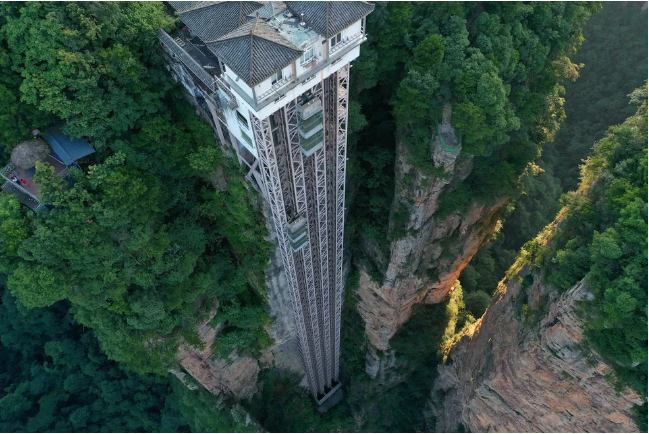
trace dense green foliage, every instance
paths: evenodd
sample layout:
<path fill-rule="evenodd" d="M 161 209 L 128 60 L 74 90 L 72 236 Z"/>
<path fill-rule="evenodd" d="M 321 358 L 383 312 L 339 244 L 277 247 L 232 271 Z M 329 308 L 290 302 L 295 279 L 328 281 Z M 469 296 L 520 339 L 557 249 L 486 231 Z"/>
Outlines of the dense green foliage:
<path fill-rule="evenodd" d="M 169 396 L 171 389 L 167 379 L 153 375 L 141 376 L 124 370 L 102 353 L 92 332 L 77 325 L 63 302 L 46 308 L 28 310 L 16 303 L 14 297 L 3 289 L 0 307 L 0 351 L 3 355 L 0 364 L 0 429 L 4 432 L 90 432 L 109 431 L 116 432 L 187 431 L 189 427 L 175 407 L 174 397 Z"/>
<path fill-rule="evenodd" d="M 262 216 L 253 209 L 239 169 L 215 147 L 211 128 L 198 120 L 167 72 L 158 51 L 156 29 L 170 26 L 173 19 L 163 11 L 161 3 L 33 3 L 2 5 L 0 41 L 7 49 L 3 59 L 19 82 L 20 98 L 34 112 L 59 119 L 69 135 L 88 137 L 98 151 L 87 171 L 71 170 L 72 184 L 64 183 L 45 163 L 37 166 L 36 183 L 40 185 L 43 202 L 55 205 L 53 209 L 32 215 L 20 210 L 12 196 L 0 199 L 1 271 L 8 275 L 7 288 L 27 307 L 46 307 L 60 300 L 69 300 L 76 321 L 93 328 L 106 355 L 138 372 L 164 372 L 175 363 L 174 357 L 180 338 L 200 346 L 194 329 L 218 299 L 222 307 L 217 318 L 228 326 L 217 342 L 219 354 L 228 355 L 233 348 L 254 354 L 270 341 L 263 327 L 268 318 L 260 307 L 264 300 L 263 273 L 269 257 Z M 26 128 L 14 134 L 15 142 L 30 131 Z M 226 182 L 211 182 L 215 172 Z M 39 117 L 33 116 L 31 126 L 39 126 Z M 224 185 L 216 193 L 213 186 Z"/>
<path fill-rule="evenodd" d="M 228 410 L 217 408 L 214 396 L 203 389 L 191 390 L 174 377 L 162 377 L 152 374 L 141 376 L 128 371 L 108 359 L 101 350 L 93 332 L 78 325 L 70 313 L 66 302 L 59 302 L 47 308 L 25 309 L 3 288 L 0 292 L 0 351 L 3 355 L 0 364 L 0 431 L 6 432 L 246 432 L 247 428 L 233 417 Z"/>
<path fill-rule="evenodd" d="M 298 386 L 301 379 L 280 372 L 275 368 L 270 368 L 259 373 L 261 392 L 255 395 L 250 404 L 250 412 L 263 427 L 270 432 L 348 432 L 355 431 L 355 424 L 347 403 L 343 401 L 323 415 L 319 414 L 314 402 L 306 390 Z"/>
<path fill-rule="evenodd" d="M 462 151 L 457 164 L 472 158 L 473 171 L 464 182 L 452 182 L 442 196 L 438 216 L 461 210 L 470 203 L 490 203 L 496 198 L 515 195 L 522 189 L 529 195 L 508 210 L 521 223 L 485 247 L 463 275 L 464 301 L 457 300 L 453 308 L 431 307 L 416 314 L 390 342 L 402 364 L 398 369 L 403 375 L 397 386 L 382 390 L 371 404 L 363 398 L 374 390 L 363 369 L 365 346 L 362 323 L 353 308 L 353 297 L 347 297 L 343 333 L 343 353 L 349 381 L 349 399 L 353 409 L 367 417 L 362 429 L 396 431 L 422 430 L 421 411 L 432 381 L 431 376 L 440 358 L 439 350 L 454 332 L 483 313 L 500 278 L 515 259 L 517 249 L 551 220 L 559 209 L 558 198 L 562 190 L 551 169 L 529 164 L 539 157 L 542 147 L 553 138 L 564 115 L 561 83 L 576 79 L 580 67 L 569 60 L 583 40 L 581 29 L 599 5 L 583 3 L 453 3 L 393 2 L 377 4 L 367 23 L 369 38 L 353 68 L 352 95 L 362 108 L 352 117 L 366 128 L 350 134 L 349 188 L 351 209 L 346 223 L 354 262 L 364 267 L 373 279 L 380 283 L 390 241 L 405 235 L 401 222 L 407 220 L 407 203 L 397 205 L 390 215 L 395 189 L 411 188 L 412 172 L 395 181 L 395 154 L 399 143 L 408 163 L 421 173 L 433 178 L 445 175 L 431 162 L 432 136 L 441 119 L 444 103 L 452 103 L 452 122 L 462 138 Z"/>
<path fill-rule="evenodd" d="M 490 243 L 480 249 L 471 262 L 463 271 L 460 279 L 466 293 L 481 291 L 491 294 L 496 289 L 497 283 L 514 261 L 517 252 L 524 243 L 531 239 L 554 218 L 560 208 L 559 199 L 562 193 L 575 188 L 580 161 L 590 155 L 593 143 L 600 138 L 608 127 L 621 122 L 633 113 L 633 107 L 628 104 L 628 93 L 640 86 L 647 77 L 647 13 L 641 11 L 643 3 L 625 2 L 605 2 L 602 10 L 594 15 L 584 29 L 584 43 L 572 60 L 577 63 L 583 63 L 578 80 L 566 82 L 565 110 L 567 116 L 554 140 L 544 147 L 542 158 L 521 178 L 521 192 L 511 206 L 500 231 Z"/>
<path fill-rule="evenodd" d="M 201 388 L 192 391 L 175 378 L 157 376 L 176 366 L 175 354 L 180 341 L 201 347 L 195 328 L 219 302 L 212 325 L 225 324 L 215 343 L 215 354 L 227 358 L 234 349 L 257 357 L 268 344 L 264 275 L 269 253 L 265 226 L 237 166 L 215 146 L 212 129 L 197 118 L 162 64 L 155 32 L 175 24 L 159 2 L 5 3 L 0 3 L 0 136 L 4 159 L 16 143 L 29 136 L 29 130 L 59 124 L 73 137 L 87 137 L 98 150 L 63 182 L 48 165 L 38 164 L 36 177 L 44 201 L 55 207 L 38 213 L 26 212 L 13 196 L 0 195 L 0 276 L 7 281 L 0 306 L 0 378 L 0 427 L 7 431 L 147 431 L 238 432 L 250 429 L 231 410 L 216 407 L 214 396 Z M 342 331 L 343 371 L 347 400 L 322 417 L 297 381 L 271 368 L 260 373 L 261 392 L 245 407 L 269 431 L 424 431 L 423 410 L 444 346 L 458 329 L 485 310 L 491 288 L 513 260 L 515 250 L 556 213 L 558 206 L 546 198 L 559 196 L 560 188 L 551 167 L 530 166 L 563 117 L 560 81 L 574 79 L 579 68 L 569 60 L 581 42 L 581 27 L 597 6 L 589 3 L 392 2 L 378 4 L 368 19 L 369 40 L 353 70 L 349 126 L 349 247 L 356 263 L 363 263 L 374 277 L 382 271 L 361 252 L 361 239 L 373 241 L 380 255 L 389 240 L 403 236 L 407 210 L 402 204 L 392 212 L 393 231 L 387 230 L 395 187 L 394 165 L 397 142 L 405 146 L 408 162 L 428 176 L 443 176 L 430 160 L 431 137 L 445 103 L 453 103 L 453 122 L 462 137 L 462 159 L 474 159 L 470 177 L 444 194 L 440 215 L 462 209 L 471 201 L 483 202 L 513 194 L 522 184 L 528 196 L 518 201 L 510 219 L 521 222 L 483 249 L 462 276 L 466 298 L 458 284 L 452 298 L 442 305 L 421 307 L 392 341 L 392 347 L 401 363 L 399 376 L 388 390 L 365 374 L 366 342 L 362 320 L 354 308 L 358 272 L 348 276 Z M 600 187 L 565 198 L 570 214 L 559 253 L 547 266 L 552 280 L 562 288 L 587 274 L 598 298 L 591 308 L 588 339 L 604 356 L 618 363 L 618 379 L 647 394 L 638 384 L 646 378 L 646 334 L 646 267 L 646 203 L 634 198 L 646 190 L 646 165 L 633 153 L 637 132 L 631 124 L 612 131 L 587 166 Z M 559 135 L 553 149 L 570 148 L 561 171 L 581 157 L 592 130 L 578 141 Z M 642 70 L 635 64 L 617 81 L 608 101 L 619 106 L 620 96 Z M 578 119 L 576 130 L 587 131 L 586 119 L 597 117 L 602 132 L 610 118 L 594 108 Z M 641 45 L 640 39 L 623 46 L 607 41 L 625 62 L 641 62 L 622 54 Z M 641 23 L 618 18 L 618 39 Z M 575 61 L 589 62 L 601 48 L 596 44 Z M 616 74 L 600 65 L 589 74 L 611 77 Z M 607 32 L 603 17 L 588 36 Z M 574 109 L 595 103 L 585 97 L 575 98 Z M 606 89 L 588 77 L 583 88 Z"/>
<path fill-rule="evenodd" d="M 611 361 L 620 381 L 631 386 L 643 395 L 647 394 L 647 146 L 647 86 L 632 93 L 633 101 L 643 104 L 637 114 L 618 126 L 611 127 L 602 140 L 596 143 L 593 155 L 587 159 L 582 169 L 580 190 L 562 196 L 565 216 L 547 248 L 535 253 L 535 263 L 544 266 L 546 279 L 557 288 L 567 289 L 585 277 L 585 282 L 595 297 L 593 301 L 584 305 L 587 322 L 586 338 L 602 356 Z M 525 250 L 535 251 L 534 243 L 526 244 Z"/>
<path fill-rule="evenodd" d="M 580 70 L 580 78 L 574 82 L 566 83 L 566 99 L 565 108 L 567 116 L 553 142 L 548 145 L 543 154 L 543 158 L 561 181 L 563 191 L 575 190 L 579 182 L 579 166 L 582 160 L 592 153 L 592 144 L 601 138 L 609 126 L 619 124 L 634 113 L 633 107 L 628 104 L 628 94 L 642 85 L 647 78 L 648 44 L 646 36 L 647 24 L 647 10 L 641 11 L 645 4 L 638 2 L 605 2 L 603 10 L 593 16 L 584 30 L 585 43 L 572 60 L 576 63 L 585 64 Z"/>
<path fill-rule="evenodd" d="M 437 212 L 441 215 L 463 208 L 471 202 L 484 202 L 513 194 L 528 163 L 538 157 L 542 146 L 556 132 L 562 113 L 559 81 L 576 77 L 578 67 L 568 60 L 582 41 L 581 28 L 598 5 L 587 3 L 556 2 L 550 3 L 451 2 L 446 3 L 411 2 L 379 3 L 368 19 L 369 42 L 363 49 L 363 56 L 355 63 L 353 89 L 367 119 L 368 127 L 358 135 L 358 144 L 350 147 L 355 160 L 350 169 L 351 179 L 358 184 L 350 221 L 361 237 L 373 241 L 384 250 L 394 189 L 394 163 L 396 142 L 402 143 L 408 153 L 407 161 L 428 176 L 440 176 L 431 159 L 431 136 L 440 120 L 444 103 L 452 103 L 453 122 L 462 138 L 462 159 L 473 157 L 473 172 L 464 182 L 447 189 Z M 404 234 L 395 230 L 393 238 Z"/>
<path fill-rule="evenodd" d="M 236 405 L 230 409 L 227 402 L 217 404 L 217 398 L 200 385 L 196 383 L 189 377 L 185 377 L 186 384 L 174 377 L 170 379 L 172 394 L 166 399 L 173 400 L 175 409 L 181 414 L 193 433 L 253 432 L 255 427 L 247 423 L 245 415 L 238 411 Z"/>

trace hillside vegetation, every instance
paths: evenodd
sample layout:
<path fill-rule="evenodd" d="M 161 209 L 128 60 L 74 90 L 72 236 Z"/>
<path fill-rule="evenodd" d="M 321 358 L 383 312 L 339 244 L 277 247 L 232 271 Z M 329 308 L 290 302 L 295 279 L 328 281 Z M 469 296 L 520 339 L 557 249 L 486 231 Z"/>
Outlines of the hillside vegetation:
<path fill-rule="evenodd" d="M 28 126 L 46 128 L 41 119 L 62 124 L 64 131 L 74 137 L 87 137 L 98 152 L 86 171 L 71 169 L 72 186 L 65 183 L 46 165 L 38 165 L 36 175 L 43 201 L 54 205 L 53 209 L 35 214 L 23 211 L 12 197 L 2 197 L 0 271 L 7 275 L 7 287 L 25 307 L 44 307 L 67 299 L 76 321 L 93 329 L 108 357 L 139 373 L 164 373 L 175 364 L 175 354 L 180 338 L 199 346 L 195 326 L 219 299 L 221 306 L 219 318 L 229 326 L 220 342 L 222 355 L 234 348 L 254 354 L 270 342 L 263 326 L 268 320 L 262 308 L 264 293 L 263 277 L 269 253 L 262 216 L 252 208 L 242 174 L 215 144 L 211 128 L 198 119 L 169 75 L 157 50 L 156 29 L 170 26 L 173 20 L 159 3 L 2 3 L 0 38 L 6 80 L 2 87 L 28 105 Z M 8 123 L 1 129 L 12 132 L 13 142 L 4 142 L 6 149 L 30 133 L 23 123 Z M 216 192 L 210 180 L 217 168 L 221 168 L 227 186 Z"/>
<path fill-rule="evenodd" d="M 580 306 L 582 315 L 586 318 L 586 344 L 592 346 L 610 365 L 616 374 L 611 379 L 619 389 L 629 386 L 643 397 L 647 397 L 647 305 L 648 301 L 647 270 L 647 179 L 648 175 L 647 156 L 647 85 L 631 93 L 631 102 L 640 106 L 637 113 L 620 125 L 611 127 L 593 148 L 593 155 L 587 158 L 581 169 L 581 181 L 578 189 L 562 197 L 562 209 L 558 217 L 560 224 L 550 226 L 537 238 L 523 245 L 520 260 L 542 270 L 544 279 L 561 291 L 565 291 L 583 279 L 594 298 Z M 637 411 L 639 427 L 647 431 L 647 403 Z M 546 244 L 540 242 L 541 238 L 551 240 Z"/>
<path fill-rule="evenodd" d="M 13 196 L 0 192 L 0 354 L 0 432 L 56 431 L 221 432 L 251 430 L 231 402 L 222 402 L 186 377 L 187 385 L 168 373 L 178 368 L 176 353 L 181 343 L 202 347 L 196 328 L 218 304 L 216 356 L 226 358 L 234 351 L 258 358 L 272 343 L 267 328 L 265 273 L 271 251 L 257 193 L 248 187 L 239 166 L 215 140 L 212 128 L 200 119 L 164 66 L 155 32 L 160 28 L 172 30 L 177 22 L 161 2 L 0 2 L 0 163 L 5 164 L 15 145 L 30 137 L 30 129 L 57 126 L 72 137 L 86 137 L 97 150 L 63 181 L 48 164 L 37 164 L 36 181 L 50 209 L 32 213 Z M 352 258 L 343 310 L 342 369 L 346 400 L 322 417 L 297 379 L 270 366 L 259 374 L 260 392 L 242 406 L 269 431 L 412 431 L 425 429 L 422 411 L 443 355 L 439 351 L 464 324 L 474 321 L 489 302 L 491 284 L 512 263 L 516 250 L 555 214 L 561 189 L 548 164 L 537 162 L 543 147 L 554 138 L 553 153 L 567 146 L 568 137 L 556 133 L 564 117 L 564 84 L 576 79 L 584 61 L 594 76 L 606 74 L 597 43 L 579 58 L 575 55 L 585 36 L 601 34 L 605 17 L 598 13 L 595 29 L 581 31 L 601 5 L 596 2 L 380 2 L 366 21 L 369 35 L 352 70 L 349 129 L 347 252 Z M 611 130 L 584 167 L 585 182 L 596 186 L 563 197 L 569 223 L 557 236 L 558 251 L 552 254 L 525 244 L 530 260 L 545 269 L 549 280 L 562 289 L 588 274 L 597 301 L 591 305 L 588 341 L 616 366 L 618 381 L 646 394 L 646 89 L 634 92 L 634 101 L 644 104 L 642 114 Z M 451 103 L 453 123 L 462 138 L 461 161 L 473 160 L 471 174 L 441 195 L 437 218 L 525 190 L 530 200 L 518 199 L 511 245 L 488 244 L 455 286 L 452 297 L 441 304 L 421 307 L 393 339 L 398 375 L 371 380 L 365 372 L 367 347 L 364 324 L 355 307 L 361 264 L 378 280 L 384 270 L 367 252 L 368 244 L 384 255 L 392 241 L 404 236 L 407 211 L 392 202 L 413 174 L 395 180 L 396 144 L 404 144 L 413 169 L 439 180 L 446 176 L 430 160 L 430 140 L 446 103 Z M 637 51 L 640 41 L 625 45 L 610 41 L 636 31 L 642 20 L 615 17 L 620 25 L 601 47 Z M 641 67 L 634 67 L 609 96 L 599 84 L 594 99 L 619 104 L 621 90 L 636 82 Z M 567 177 L 589 152 L 583 144 L 570 142 L 570 158 L 562 162 Z M 593 105 L 591 99 L 576 97 L 565 108 Z M 584 114 L 575 129 L 584 132 L 591 114 Z"/>
<path fill-rule="evenodd" d="M 559 199 L 562 194 L 576 188 L 581 161 L 593 152 L 592 144 L 602 137 L 608 127 L 621 123 L 634 113 L 634 107 L 628 104 L 629 100 L 628 94 L 642 85 L 647 78 L 647 40 L 644 36 L 647 29 L 647 11 L 642 11 L 643 2 L 605 2 L 601 11 L 595 14 L 584 29 L 585 42 L 572 60 L 581 64 L 578 80 L 565 82 L 565 106 L 566 116 L 554 140 L 546 145 L 540 158 L 522 180 L 522 188 L 495 239 L 481 249 L 462 273 L 460 279 L 466 292 L 476 293 L 475 298 L 481 297 L 483 301 L 476 305 L 474 314 L 480 317 L 497 284 L 514 260 L 518 249 L 554 218 L 560 207 Z"/>

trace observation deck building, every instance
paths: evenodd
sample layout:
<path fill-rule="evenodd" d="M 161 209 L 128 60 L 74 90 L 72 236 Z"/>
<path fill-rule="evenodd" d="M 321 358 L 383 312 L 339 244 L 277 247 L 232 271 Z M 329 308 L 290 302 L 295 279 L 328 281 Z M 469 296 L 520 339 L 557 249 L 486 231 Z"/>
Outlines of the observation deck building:
<path fill-rule="evenodd" d="M 172 37 L 161 29 L 158 35 L 168 61 L 168 67 L 176 79 L 182 83 L 204 115 L 212 123 L 221 143 L 232 145 L 241 164 L 248 166 L 248 180 L 258 189 L 269 204 L 290 292 L 302 359 L 311 393 L 321 404 L 339 388 L 341 306 L 344 292 L 343 261 L 344 212 L 350 63 L 360 55 L 360 46 L 365 40 L 365 18 L 375 7 L 371 4 L 359 1 L 324 2 L 294 1 L 281 2 L 227 1 L 186 2 L 168 1 L 186 27 Z"/>

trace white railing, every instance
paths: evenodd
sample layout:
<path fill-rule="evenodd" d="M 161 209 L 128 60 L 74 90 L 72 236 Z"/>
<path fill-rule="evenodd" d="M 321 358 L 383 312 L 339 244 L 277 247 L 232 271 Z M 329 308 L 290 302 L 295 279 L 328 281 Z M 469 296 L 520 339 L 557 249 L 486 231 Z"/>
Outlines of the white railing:
<path fill-rule="evenodd" d="M 218 77 L 214 77 L 214 85 L 220 89 L 226 95 L 228 100 L 227 105 L 230 109 L 235 109 L 238 107 L 238 103 L 228 84 Z"/>
<path fill-rule="evenodd" d="M 17 188 L 21 191 L 29 196 L 36 201 L 40 203 L 40 198 L 30 192 L 26 189 L 20 184 L 16 182 L 11 180 L 9 176 L 8 176 L 15 167 L 11 162 L 0 172 L 0 175 L 11 185 Z"/>
<path fill-rule="evenodd" d="M 279 80 L 274 84 L 272 86 L 269 90 L 261 94 L 256 100 L 261 101 L 265 99 L 273 94 L 283 87 L 290 83 L 293 79 L 293 75 L 291 75 L 291 76 L 283 78 Z"/>
<path fill-rule="evenodd" d="M 15 165 L 12 163 L 10 163 L 1 170 L 3 171 L 0 171 L 0 176 L 1 174 L 4 178 L 5 177 L 15 169 Z"/>
<path fill-rule="evenodd" d="M 360 33 L 356 34 L 349 37 L 330 48 L 330 56 L 341 50 L 343 48 L 350 45 L 363 37 L 363 33 Z"/>

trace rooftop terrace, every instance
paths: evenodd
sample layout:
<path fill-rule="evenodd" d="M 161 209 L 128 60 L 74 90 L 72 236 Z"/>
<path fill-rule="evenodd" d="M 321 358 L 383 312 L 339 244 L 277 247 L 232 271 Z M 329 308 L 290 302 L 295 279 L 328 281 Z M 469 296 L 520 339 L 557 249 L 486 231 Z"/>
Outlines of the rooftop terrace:
<path fill-rule="evenodd" d="M 319 39 L 320 35 L 310 28 L 306 26 L 300 25 L 299 19 L 292 14 L 288 9 L 285 8 L 267 21 L 269 25 L 279 32 L 279 34 L 292 44 L 298 48 L 303 49 L 309 46 Z"/>

